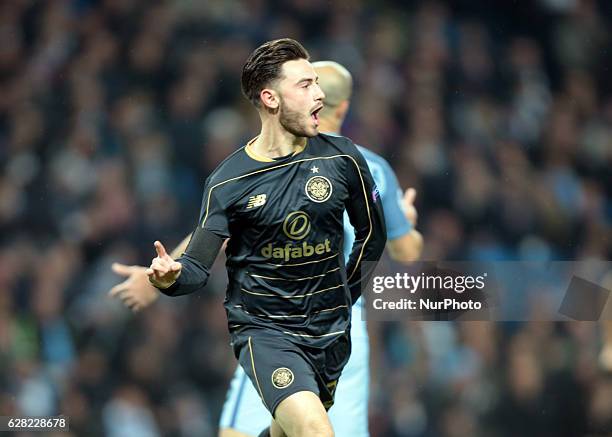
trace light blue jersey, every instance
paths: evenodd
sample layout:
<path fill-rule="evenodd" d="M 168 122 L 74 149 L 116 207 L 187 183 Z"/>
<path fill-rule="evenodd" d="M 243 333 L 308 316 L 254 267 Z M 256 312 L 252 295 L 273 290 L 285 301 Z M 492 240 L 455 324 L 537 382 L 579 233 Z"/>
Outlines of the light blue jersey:
<path fill-rule="evenodd" d="M 351 334 L 352 350 L 350 358 L 344 369 L 336 390 L 334 406 L 329 410 L 329 415 L 336 437 L 369 437 L 368 426 L 369 369 L 369 341 L 365 324 L 362 320 L 362 305 L 361 298 L 353 305 Z M 256 436 L 270 424 L 271 419 L 259 396 L 241 367 L 237 366 L 220 418 L 220 428 L 231 428 L 251 436 Z M 358 146 L 367 163 L 380 194 L 385 217 L 388 239 L 396 239 L 410 232 L 411 224 L 406 218 L 402 209 L 402 192 L 394 172 L 386 160 L 368 149 Z M 349 257 L 354 239 L 354 231 L 345 212 L 344 219 L 344 252 L 345 260 Z"/>

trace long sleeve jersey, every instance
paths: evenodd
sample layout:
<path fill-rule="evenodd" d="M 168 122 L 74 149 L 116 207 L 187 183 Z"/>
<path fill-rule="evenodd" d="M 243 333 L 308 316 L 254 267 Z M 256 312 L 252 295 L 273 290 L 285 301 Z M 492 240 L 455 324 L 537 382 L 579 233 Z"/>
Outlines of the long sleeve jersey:
<path fill-rule="evenodd" d="M 313 347 L 325 347 L 350 327 L 351 306 L 361 294 L 362 282 L 368 279 L 385 246 L 386 240 L 385 222 L 379 195 L 365 160 L 352 141 L 344 137 L 320 134 L 308 140 L 305 148 L 297 153 L 276 159 L 258 157 L 246 146 L 239 149 L 219 165 L 206 181 L 199 224 L 185 254 L 177 260 L 183 265 L 181 274 L 175 284 L 162 292 L 172 296 L 190 293 L 203 287 L 207 281 L 209 268 L 223 240 L 229 238 L 226 250 L 229 282 L 225 302 L 230 332 L 253 326 L 276 330 L 291 337 L 295 342 Z M 355 239 L 346 265 L 343 254 L 343 214 L 345 210 L 355 231 Z M 374 261 L 365 267 L 363 261 Z"/>

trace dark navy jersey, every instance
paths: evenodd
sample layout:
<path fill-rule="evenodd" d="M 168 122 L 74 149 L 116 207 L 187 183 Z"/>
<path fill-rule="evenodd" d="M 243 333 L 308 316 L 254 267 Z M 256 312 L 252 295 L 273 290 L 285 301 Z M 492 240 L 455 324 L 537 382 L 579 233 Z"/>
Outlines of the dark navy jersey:
<path fill-rule="evenodd" d="M 229 238 L 226 250 L 229 282 L 225 302 L 230 331 L 236 334 L 245 328 L 256 326 L 278 331 L 299 343 L 315 347 L 324 347 L 349 329 L 352 303 L 361 295 L 362 261 L 377 261 L 381 255 L 386 241 L 384 218 L 379 195 L 365 160 L 352 142 L 347 138 L 321 134 L 308 140 L 304 149 L 287 157 L 272 159 L 256 156 L 249 146 L 243 147 L 224 160 L 206 181 L 199 228 L 223 239 Z M 355 231 L 355 242 L 346 265 L 343 254 L 343 215 L 345 208 Z M 180 294 L 181 281 L 188 281 L 202 266 L 191 267 L 197 258 L 178 258 L 184 267 L 172 293 Z"/>

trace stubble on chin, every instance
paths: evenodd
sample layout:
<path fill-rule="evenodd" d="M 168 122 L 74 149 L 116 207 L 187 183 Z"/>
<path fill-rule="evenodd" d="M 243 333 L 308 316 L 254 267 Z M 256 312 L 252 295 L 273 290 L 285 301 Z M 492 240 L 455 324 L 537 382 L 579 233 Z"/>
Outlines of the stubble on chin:
<path fill-rule="evenodd" d="M 279 114 L 279 122 L 284 129 L 297 137 L 313 137 L 319 134 L 318 129 L 315 128 L 313 133 L 306 124 L 307 124 L 309 120 L 304 118 L 301 114 L 295 111 L 286 110 L 282 105 Z"/>

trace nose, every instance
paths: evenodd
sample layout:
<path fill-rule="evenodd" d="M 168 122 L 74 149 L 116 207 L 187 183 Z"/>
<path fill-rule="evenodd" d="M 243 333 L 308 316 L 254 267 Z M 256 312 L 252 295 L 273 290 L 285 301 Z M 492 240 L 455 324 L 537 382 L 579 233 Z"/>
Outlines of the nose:
<path fill-rule="evenodd" d="M 318 100 L 323 101 L 325 97 L 325 95 L 319 84 L 315 84 L 316 86 L 315 100 Z"/>

